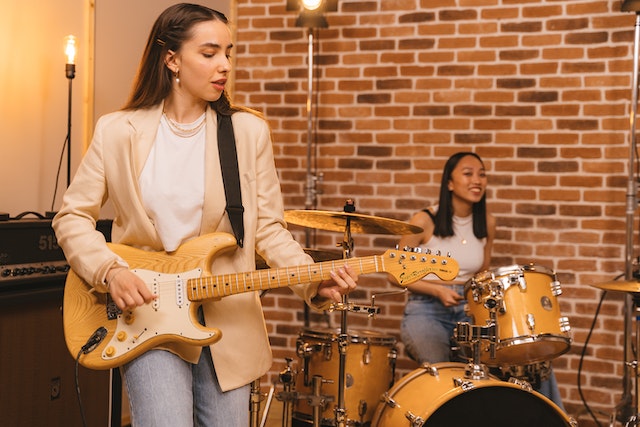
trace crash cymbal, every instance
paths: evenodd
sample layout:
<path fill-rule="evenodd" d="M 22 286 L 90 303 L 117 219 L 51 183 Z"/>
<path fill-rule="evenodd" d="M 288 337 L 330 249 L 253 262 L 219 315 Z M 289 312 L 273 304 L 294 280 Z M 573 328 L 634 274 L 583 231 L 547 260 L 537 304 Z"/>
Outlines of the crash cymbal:
<path fill-rule="evenodd" d="M 312 257 L 315 262 L 321 262 L 325 261 L 338 260 L 343 258 L 342 251 L 335 251 L 319 250 L 315 249 L 305 248 L 304 251 Z M 264 259 L 260 255 L 256 254 L 256 270 L 269 268 Z"/>
<path fill-rule="evenodd" d="M 284 217 L 288 223 L 302 226 L 312 228 L 330 231 L 344 232 L 347 224 L 348 219 L 351 233 L 378 234 L 393 234 L 397 235 L 410 234 L 414 234 L 422 232 L 422 228 L 402 221 L 373 216 L 354 213 L 311 210 L 290 210 L 285 212 Z"/>
<path fill-rule="evenodd" d="M 603 290 L 611 291 L 615 291 L 635 293 L 640 293 L 640 282 L 633 280 L 635 281 L 611 281 L 590 285 Z"/>

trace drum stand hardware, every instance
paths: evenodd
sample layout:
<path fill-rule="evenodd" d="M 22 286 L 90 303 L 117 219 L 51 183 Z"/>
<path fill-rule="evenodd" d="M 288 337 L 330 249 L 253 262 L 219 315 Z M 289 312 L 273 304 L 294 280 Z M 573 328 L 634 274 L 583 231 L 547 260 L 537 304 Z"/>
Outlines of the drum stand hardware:
<path fill-rule="evenodd" d="M 275 387 L 272 385 L 266 396 L 267 400 L 263 414 L 262 420 L 259 424 L 258 421 L 261 401 L 264 400 L 265 396 L 260 390 L 260 379 L 257 379 L 251 383 L 250 400 L 250 427 L 265 427 Z"/>
<path fill-rule="evenodd" d="M 283 391 L 276 394 L 276 399 L 283 402 L 282 427 L 290 427 L 293 417 L 293 410 L 292 403 L 297 400 L 305 400 L 312 409 L 312 418 L 313 426 L 321 426 L 321 414 L 327 404 L 333 401 L 332 397 L 322 395 L 322 384 L 329 383 L 333 381 L 324 379 L 319 375 L 314 375 L 310 382 L 312 386 L 312 394 L 302 394 L 295 391 L 295 377 L 297 373 L 291 368 L 291 358 L 286 358 L 287 366 L 279 375 L 280 382 L 283 384 Z"/>
<path fill-rule="evenodd" d="M 278 393 L 276 396 L 277 399 L 283 402 L 283 411 L 282 418 L 283 422 L 282 427 L 290 427 L 290 421 L 292 417 L 292 408 L 291 403 L 295 397 L 295 392 L 292 392 L 294 385 L 296 372 L 291 367 L 292 358 L 285 358 L 287 365 L 284 370 L 280 372 L 279 377 L 280 382 L 283 384 L 283 392 Z"/>
<path fill-rule="evenodd" d="M 489 374 L 487 366 L 481 363 L 480 349 L 481 339 L 475 337 L 471 339 L 472 347 L 472 360 L 466 365 L 465 372 L 465 378 L 468 378 L 476 380 L 480 380 L 488 378 Z M 484 335 L 489 337 L 491 352 L 495 359 L 495 339 L 496 341 L 495 329 L 496 325 L 494 323 L 485 328 L 473 326 L 471 329 L 480 331 L 480 335 Z M 467 322 L 466 327 L 470 326 Z M 472 335 L 476 335 L 475 331 Z M 459 326 L 462 323 L 458 323 Z"/>
<path fill-rule="evenodd" d="M 379 307 L 375 307 L 373 304 L 368 306 L 358 305 L 352 303 L 346 302 L 339 303 L 332 303 L 328 310 L 329 312 L 338 311 L 349 311 L 357 313 L 363 313 L 367 314 L 371 318 L 375 317 L 380 311 Z"/>

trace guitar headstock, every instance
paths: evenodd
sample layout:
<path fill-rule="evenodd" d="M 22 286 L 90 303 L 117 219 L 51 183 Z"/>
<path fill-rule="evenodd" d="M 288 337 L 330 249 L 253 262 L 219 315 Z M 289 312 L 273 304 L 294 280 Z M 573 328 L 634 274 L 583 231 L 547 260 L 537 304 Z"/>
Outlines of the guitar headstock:
<path fill-rule="evenodd" d="M 459 266 L 456 260 L 449 256 L 442 256 L 438 254 L 419 252 L 406 249 L 391 249 L 386 251 L 382 256 L 384 261 L 384 270 L 395 278 L 398 285 L 405 286 L 421 279 L 429 274 L 435 274 L 439 279 L 447 281 L 452 280 L 456 277 L 459 271 Z"/>

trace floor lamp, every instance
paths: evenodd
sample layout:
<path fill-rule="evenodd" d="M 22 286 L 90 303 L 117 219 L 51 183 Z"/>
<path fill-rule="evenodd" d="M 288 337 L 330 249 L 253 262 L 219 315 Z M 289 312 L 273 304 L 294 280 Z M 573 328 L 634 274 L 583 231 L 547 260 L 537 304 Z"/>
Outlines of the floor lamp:
<path fill-rule="evenodd" d="M 67 135 L 66 139 L 67 145 L 67 187 L 69 187 L 71 179 L 71 123 L 72 101 L 72 82 L 75 76 L 75 58 L 77 49 L 75 36 L 70 35 L 65 38 L 65 53 L 67 57 L 67 61 L 65 67 L 66 78 L 68 79 L 68 95 L 67 130 Z"/>
<path fill-rule="evenodd" d="M 314 161 L 314 112 L 313 105 L 314 95 L 313 88 L 315 51 L 314 46 L 314 31 L 319 28 L 328 28 L 328 23 L 323 13 L 327 10 L 337 10 L 337 0 L 330 1 L 324 0 L 287 0 L 287 10 L 296 10 L 300 12 L 296 20 L 296 27 L 307 28 L 308 54 L 307 93 L 306 107 L 307 123 L 307 136 L 305 196 L 305 209 L 309 210 L 317 208 L 317 196 L 319 192 L 317 185 L 321 178 L 315 173 L 313 165 Z M 305 232 L 305 247 L 309 248 L 313 246 L 311 229 L 307 228 Z M 310 313 L 309 308 L 305 303 L 304 308 L 304 326 L 308 328 L 310 321 Z"/>

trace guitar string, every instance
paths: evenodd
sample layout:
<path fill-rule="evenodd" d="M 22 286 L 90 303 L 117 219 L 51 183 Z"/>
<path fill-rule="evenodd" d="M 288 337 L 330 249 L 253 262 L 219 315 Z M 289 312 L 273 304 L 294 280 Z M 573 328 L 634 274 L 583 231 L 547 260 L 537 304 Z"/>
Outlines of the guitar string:
<path fill-rule="evenodd" d="M 222 297 L 239 293 L 280 288 L 299 284 L 314 280 L 312 276 L 327 276 L 324 272 L 323 266 L 325 262 L 321 263 L 278 268 L 262 271 L 258 270 L 254 271 L 238 273 L 232 273 L 202 277 L 197 277 L 185 279 L 185 289 L 189 295 L 189 282 L 194 280 L 204 282 L 204 288 L 209 290 L 206 294 L 214 294 L 212 298 Z M 176 288 L 175 283 L 178 278 L 173 279 L 166 279 L 155 282 L 159 291 L 160 296 L 171 295 L 175 294 Z M 362 258 L 358 263 L 364 265 L 363 261 L 371 265 L 376 265 L 375 258 Z M 253 285 L 257 282 L 264 282 L 268 284 L 275 284 L 275 286 L 269 286 Z M 309 266 L 318 266 L 318 272 L 309 272 Z M 335 261 L 327 261 L 331 265 L 331 269 L 335 269 Z M 297 270 L 293 275 L 290 273 L 291 268 Z M 294 283 L 288 283 L 292 279 L 296 279 Z M 229 283 L 229 286 L 223 286 L 224 283 Z M 232 290 L 229 294 L 225 289 Z M 242 277 L 246 275 L 251 276 L 248 278 Z M 271 273 L 276 273 L 273 277 Z M 246 285 L 251 282 L 251 286 Z"/>
<path fill-rule="evenodd" d="M 225 274 L 202 277 L 187 278 L 184 285 L 188 295 L 190 290 L 188 283 L 193 280 L 204 282 L 204 287 L 199 286 L 202 294 L 212 294 L 211 298 L 222 297 L 239 293 L 280 288 L 312 281 L 314 276 L 325 276 L 323 267 L 330 264 L 331 269 L 335 269 L 337 260 L 312 264 L 278 268 L 261 271 L 259 270 L 246 272 Z M 359 263 L 362 270 L 366 270 L 362 267 L 374 266 L 378 264 L 378 258 L 374 257 L 354 258 L 347 260 L 351 267 L 357 267 Z M 168 279 L 157 282 L 160 294 L 167 294 L 171 295 L 175 293 L 175 283 L 177 279 Z M 318 272 L 309 271 L 309 266 L 318 266 Z M 289 284 L 291 279 L 295 279 L 294 283 Z M 296 270 L 292 275 L 290 270 Z M 267 286 L 259 283 L 265 282 Z M 222 285 L 229 282 L 228 286 Z M 271 286 L 274 282 L 276 286 Z M 225 289 L 230 290 L 228 293 Z"/>

